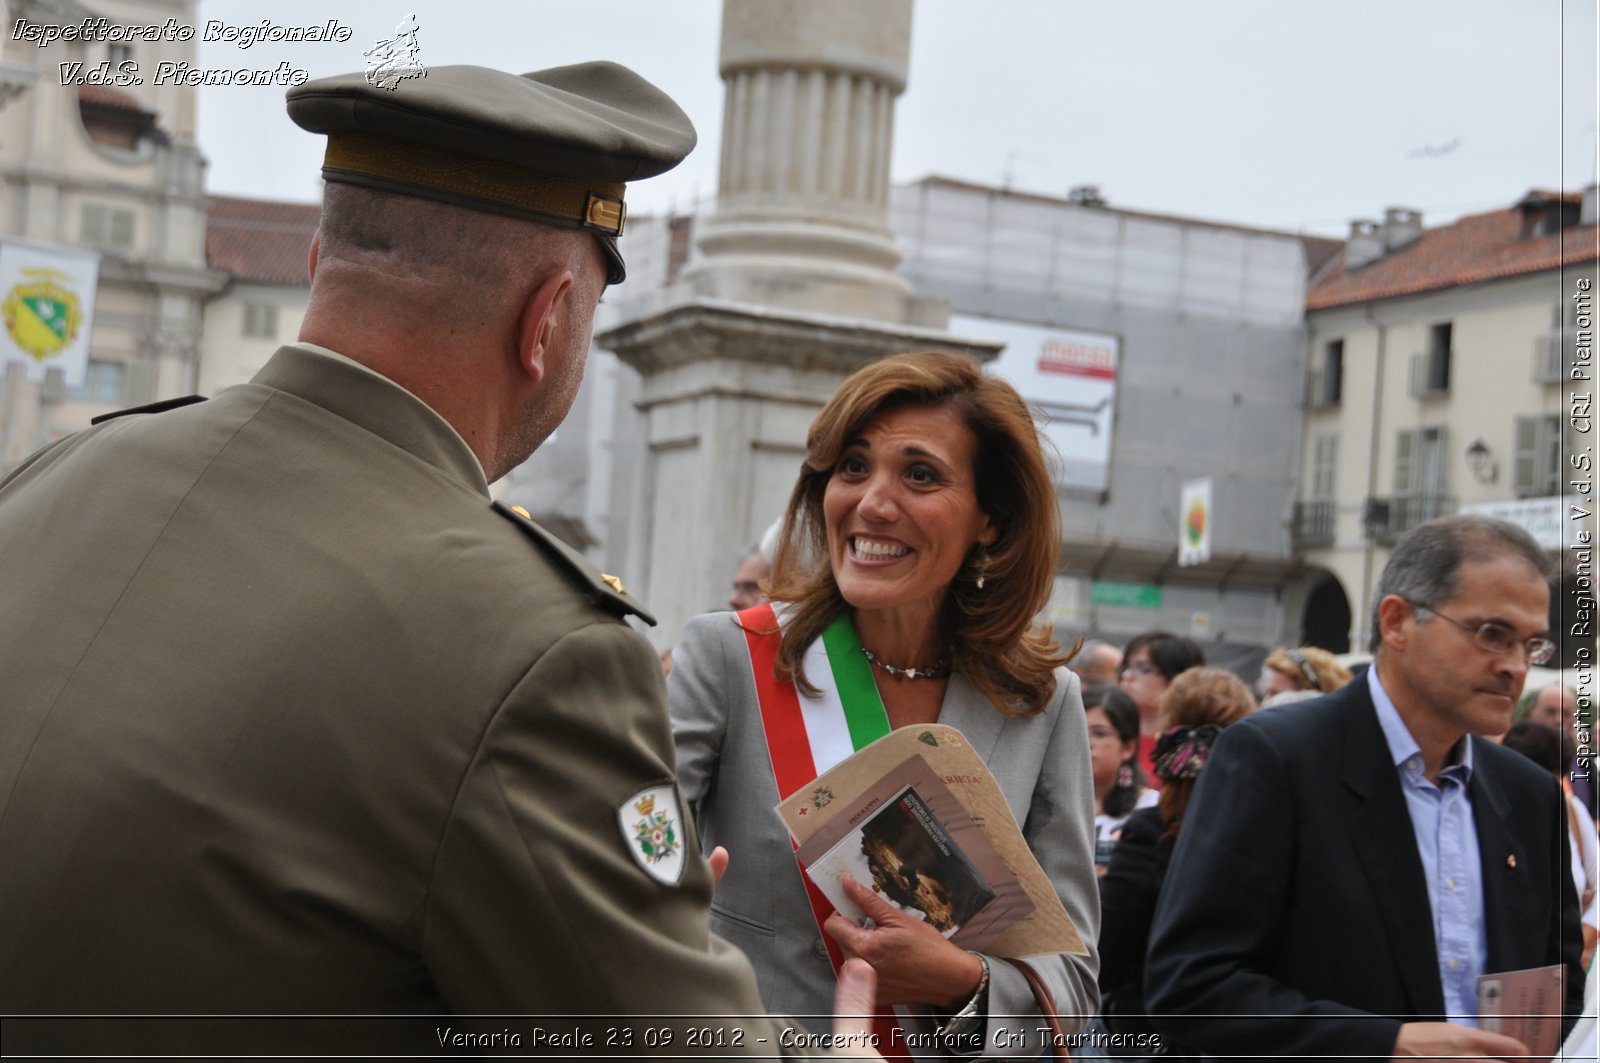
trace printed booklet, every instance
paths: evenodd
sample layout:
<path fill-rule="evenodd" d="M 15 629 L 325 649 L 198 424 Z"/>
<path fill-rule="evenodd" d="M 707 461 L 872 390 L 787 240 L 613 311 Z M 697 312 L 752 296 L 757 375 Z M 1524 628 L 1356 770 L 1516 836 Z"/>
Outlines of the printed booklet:
<path fill-rule="evenodd" d="M 1050 881 L 1029 848 L 994 777 L 957 729 L 935 724 L 900 728 L 862 749 L 777 806 L 776 810 L 795 841 L 799 862 L 841 915 L 864 923 L 865 915 L 845 894 L 838 877 L 846 871 L 892 905 L 928 923 L 958 946 L 995 955 L 1020 956 L 1053 952 L 1087 952 Z"/>

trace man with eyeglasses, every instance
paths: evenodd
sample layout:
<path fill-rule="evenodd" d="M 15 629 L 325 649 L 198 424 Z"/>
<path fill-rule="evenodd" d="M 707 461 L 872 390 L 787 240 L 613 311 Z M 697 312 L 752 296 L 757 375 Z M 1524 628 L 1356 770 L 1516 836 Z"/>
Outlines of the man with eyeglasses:
<path fill-rule="evenodd" d="M 1231 727 L 1218 740 L 1188 810 L 1153 926 L 1146 989 L 1158 1029 L 1187 1048 L 1220 1058 L 1289 1057 L 1478 1059 L 1528 1054 L 1523 1043 L 1478 1027 L 1478 979 L 1484 974 L 1558 965 L 1564 969 L 1563 1031 L 1575 1021 L 1582 999 L 1581 947 L 1559 786 L 1531 763 L 1485 739 L 1507 731 L 1529 667 L 1549 660 L 1549 560 L 1529 534 L 1513 525 L 1475 515 L 1424 523 L 1398 542 L 1378 582 L 1372 616 L 1374 667 L 1344 689 L 1286 712 L 1257 714 Z"/>

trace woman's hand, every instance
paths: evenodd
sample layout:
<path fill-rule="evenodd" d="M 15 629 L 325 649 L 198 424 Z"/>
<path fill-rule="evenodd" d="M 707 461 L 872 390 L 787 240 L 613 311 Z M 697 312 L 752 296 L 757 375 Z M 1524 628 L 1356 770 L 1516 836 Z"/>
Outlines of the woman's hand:
<path fill-rule="evenodd" d="M 839 944 L 846 958 L 859 957 L 871 965 L 877 973 L 877 1001 L 879 1005 L 923 1004 L 953 1010 L 970 998 L 981 978 L 983 964 L 973 955 L 948 941 L 930 925 L 895 908 L 848 874 L 839 878 L 846 893 L 876 925 L 875 929 L 863 929 L 836 912 L 826 920 L 824 930 Z"/>
<path fill-rule="evenodd" d="M 724 847 L 719 845 L 714 847 L 707 858 L 713 879 L 713 884 L 719 884 L 725 875 L 730 861 L 729 851 Z"/>

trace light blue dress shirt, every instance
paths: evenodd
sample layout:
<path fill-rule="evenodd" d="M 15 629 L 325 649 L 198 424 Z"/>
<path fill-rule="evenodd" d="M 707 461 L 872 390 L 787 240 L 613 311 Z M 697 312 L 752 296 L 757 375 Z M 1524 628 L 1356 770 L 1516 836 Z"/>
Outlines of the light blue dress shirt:
<path fill-rule="evenodd" d="M 1376 665 L 1367 670 L 1367 680 L 1377 715 L 1399 776 L 1411 820 L 1431 902 L 1437 959 L 1448 1019 L 1465 1025 L 1477 1027 L 1477 983 L 1484 973 L 1487 952 L 1483 907 L 1482 870 L 1475 822 L 1468 789 L 1473 766 L 1471 741 L 1464 737 L 1452 748 L 1436 785 L 1426 779 L 1420 749 L 1379 680 Z"/>

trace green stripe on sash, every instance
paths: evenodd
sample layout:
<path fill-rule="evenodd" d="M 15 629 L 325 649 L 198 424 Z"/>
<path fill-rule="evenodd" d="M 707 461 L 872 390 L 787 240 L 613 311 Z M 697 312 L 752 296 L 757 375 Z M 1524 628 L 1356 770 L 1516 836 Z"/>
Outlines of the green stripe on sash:
<path fill-rule="evenodd" d="M 862 652 L 862 644 L 849 617 L 842 614 L 824 630 L 822 638 L 843 708 L 853 749 L 859 750 L 890 732 L 888 717 L 868 661 Z"/>

